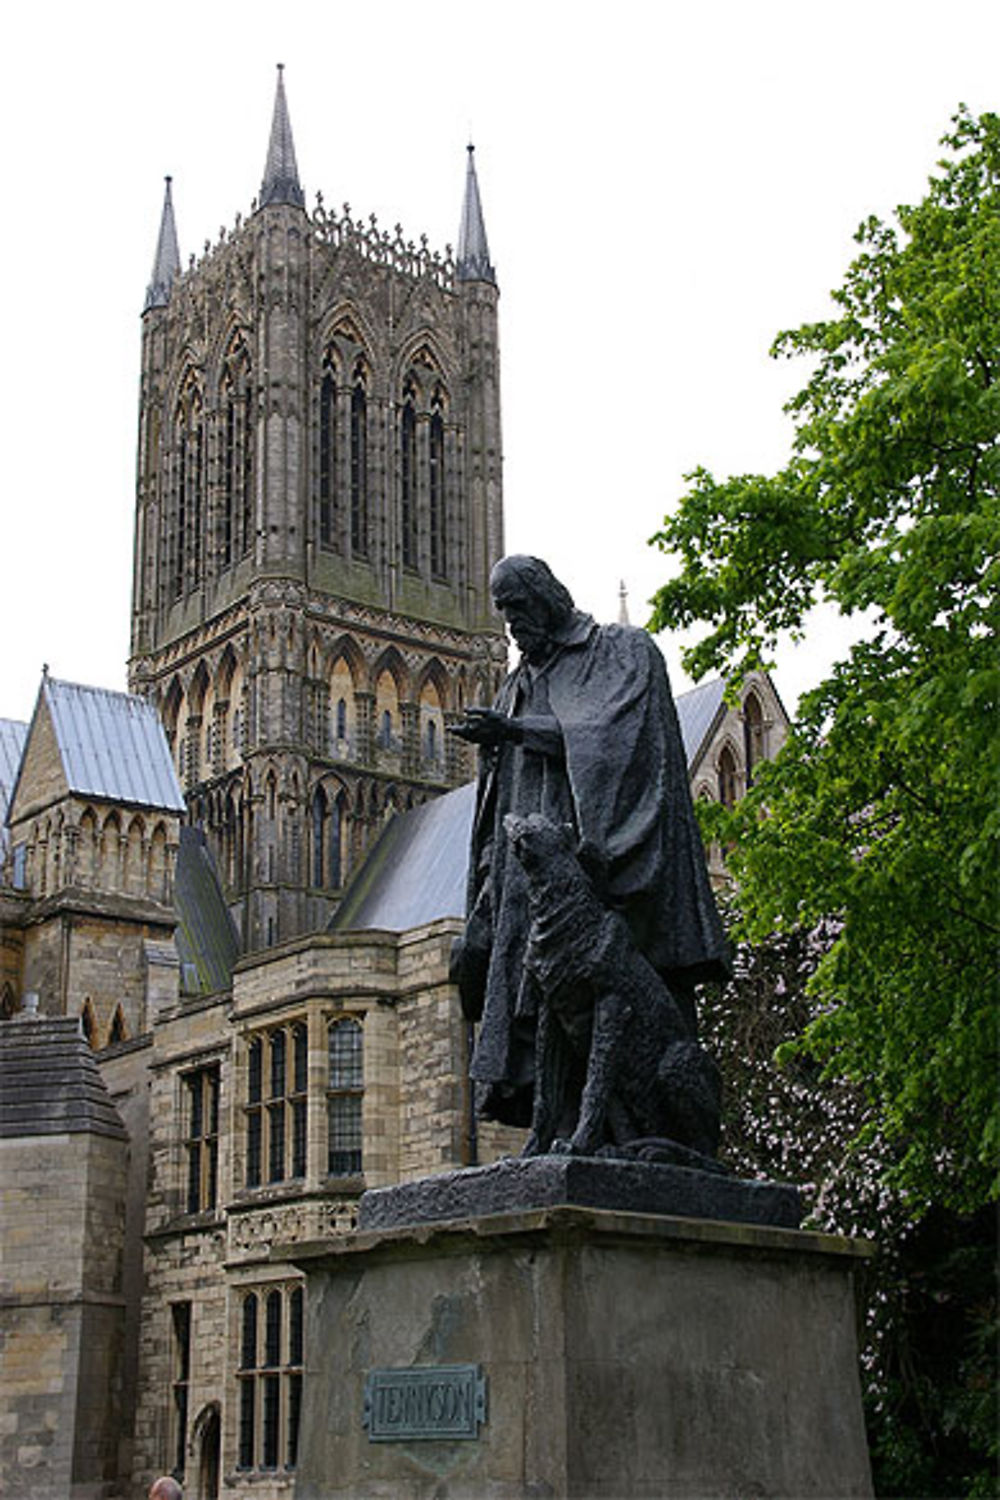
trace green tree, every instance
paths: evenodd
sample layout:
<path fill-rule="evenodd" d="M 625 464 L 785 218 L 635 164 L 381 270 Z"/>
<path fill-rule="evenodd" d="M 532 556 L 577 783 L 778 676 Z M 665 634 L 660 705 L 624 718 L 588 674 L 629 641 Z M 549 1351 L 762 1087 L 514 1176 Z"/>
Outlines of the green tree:
<path fill-rule="evenodd" d="M 768 661 L 782 631 L 802 632 L 810 608 L 822 600 L 865 621 L 864 638 L 802 702 L 791 741 L 733 812 L 713 808 L 711 834 L 732 844 L 745 937 L 756 940 L 835 919 L 838 930 L 810 980 L 811 1018 L 798 1045 L 864 1098 L 858 1148 L 879 1136 L 886 1180 L 916 1218 L 933 1204 L 968 1214 L 996 1194 L 1000 1122 L 997 1098 L 997 857 L 1000 840 L 1000 667 L 996 642 L 1000 539 L 1000 116 L 960 111 L 943 143 L 947 152 L 919 205 L 897 209 L 895 224 L 871 218 L 858 230 L 859 253 L 834 297 L 835 317 L 779 335 L 773 354 L 807 357 L 812 374 L 789 406 L 796 427 L 791 460 L 779 474 L 717 480 L 704 468 L 690 476 L 690 490 L 653 541 L 678 559 L 678 573 L 657 592 L 651 628 L 709 626 L 684 663 L 696 677 L 713 668 L 733 676 Z"/>

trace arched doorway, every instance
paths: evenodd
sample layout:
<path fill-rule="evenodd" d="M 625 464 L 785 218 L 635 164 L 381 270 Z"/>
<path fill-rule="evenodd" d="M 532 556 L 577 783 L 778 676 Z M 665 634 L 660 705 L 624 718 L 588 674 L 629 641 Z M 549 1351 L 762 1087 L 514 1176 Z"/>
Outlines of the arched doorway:
<path fill-rule="evenodd" d="M 202 1409 L 194 1424 L 192 1431 L 192 1448 L 196 1457 L 196 1500 L 218 1500 L 220 1481 L 221 1422 L 219 1404 L 214 1402 Z"/>

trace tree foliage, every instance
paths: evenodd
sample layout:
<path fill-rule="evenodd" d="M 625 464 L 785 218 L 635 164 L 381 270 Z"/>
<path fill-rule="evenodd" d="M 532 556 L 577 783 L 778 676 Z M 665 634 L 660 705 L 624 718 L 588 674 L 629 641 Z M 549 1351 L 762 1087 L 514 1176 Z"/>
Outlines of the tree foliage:
<path fill-rule="evenodd" d="M 807 358 L 812 374 L 789 406 L 796 427 L 791 460 L 779 474 L 717 480 L 704 468 L 690 476 L 691 488 L 653 541 L 679 560 L 679 571 L 656 595 L 651 628 L 709 626 L 684 663 L 696 677 L 713 668 L 734 677 L 768 660 L 782 631 L 802 632 L 810 607 L 822 601 L 865 621 L 864 637 L 801 704 L 791 741 L 735 810 L 713 809 L 710 833 L 732 844 L 746 936 L 759 938 L 836 919 L 837 932 L 810 982 L 813 1009 L 801 1044 L 834 1076 L 858 1088 L 866 1104 L 857 1140 L 886 1142 L 886 1177 L 916 1215 L 933 1204 L 968 1213 L 996 1194 L 1000 1119 L 997 1098 L 997 858 L 1000 841 L 1000 670 L 996 638 L 1000 570 L 1000 116 L 960 111 L 943 143 L 947 151 L 919 205 L 898 208 L 894 224 L 871 218 L 857 232 L 860 251 L 834 295 L 835 316 L 778 336 L 774 355 Z"/>
<path fill-rule="evenodd" d="M 700 1008 L 702 1039 L 719 1061 L 723 1079 L 722 1158 L 741 1176 L 791 1180 L 801 1185 L 809 1212 L 807 1227 L 870 1238 L 877 1251 L 860 1278 L 862 1386 L 876 1494 L 887 1497 L 995 1496 L 999 1445 L 996 1405 L 998 1353 L 994 1215 L 988 1207 L 964 1216 L 934 1206 L 917 1219 L 902 1192 L 885 1183 L 893 1148 L 873 1125 L 875 1112 L 864 1091 L 844 1081 L 821 1080 L 816 1062 L 800 1053 L 779 1064 L 775 1057 L 814 1017 L 817 1003 L 809 994 L 810 979 L 840 933 L 836 921 L 736 946 L 734 978 L 727 986 L 703 991 Z M 864 1146 L 853 1144 L 866 1126 L 869 1130 Z"/>

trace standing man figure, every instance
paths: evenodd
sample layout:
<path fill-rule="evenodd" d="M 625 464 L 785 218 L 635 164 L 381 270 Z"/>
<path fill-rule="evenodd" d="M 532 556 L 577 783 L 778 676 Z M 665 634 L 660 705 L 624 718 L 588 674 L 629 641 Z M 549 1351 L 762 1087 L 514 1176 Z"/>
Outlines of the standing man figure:
<path fill-rule="evenodd" d="M 695 1033 L 693 989 L 701 981 L 729 977 L 728 948 L 707 876 L 704 852 L 692 809 L 685 755 L 662 655 L 647 632 L 627 625 L 600 626 L 576 608 L 568 591 L 540 559 L 515 555 L 498 562 L 490 578 L 493 598 L 522 654 L 519 664 L 503 683 L 493 709 L 473 708 L 454 732 L 480 748 L 480 777 L 471 851 L 466 931 L 452 962 L 467 1017 L 481 1022 L 471 1071 L 482 1116 L 522 1127 L 532 1118 L 535 1017 L 523 978 L 529 919 L 526 875 L 508 845 L 504 815 L 538 813 L 573 830 L 581 861 L 604 905 L 623 914 L 635 946 L 664 980 Z"/>

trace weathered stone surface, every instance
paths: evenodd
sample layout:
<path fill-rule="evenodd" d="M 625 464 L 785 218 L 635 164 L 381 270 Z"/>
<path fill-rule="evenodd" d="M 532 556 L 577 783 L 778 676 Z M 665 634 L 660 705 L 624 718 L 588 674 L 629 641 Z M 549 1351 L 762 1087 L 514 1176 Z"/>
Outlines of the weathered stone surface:
<path fill-rule="evenodd" d="M 291 1252 L 308 1277 L 306 1344 L 308 1365 L 295 1500 L 506 1500 L 537 1495 L 582 1500 L 681 1500 L 759 1496 L 820 1500 L 871 1495 L 857 1367 L 853 1274 L 866 1249 L 855 1242 L 800 1231 L 560 1208 L 447 1224 L 371 1232 Z M 370 1371 L 464 1365 L 480 1367 L 486 1381 L 486 1419 L 475 1440 L 370 1441 L 363 1425 L 365 1380 Z"/>
<path fill-rule="evenodd" d="M 655 1163 L 551 1155 L 501 1161 L 488 1166 L 443 1174 L 364 1193 L 360 1207 L 360 1228 L 380 1230 L 410 1224 L 437 1222 L 563 1205 L 797 1228 L 803 1218 L 799 1192 L 794 1186 L 736 1179 L 726 1175 Z"/>

